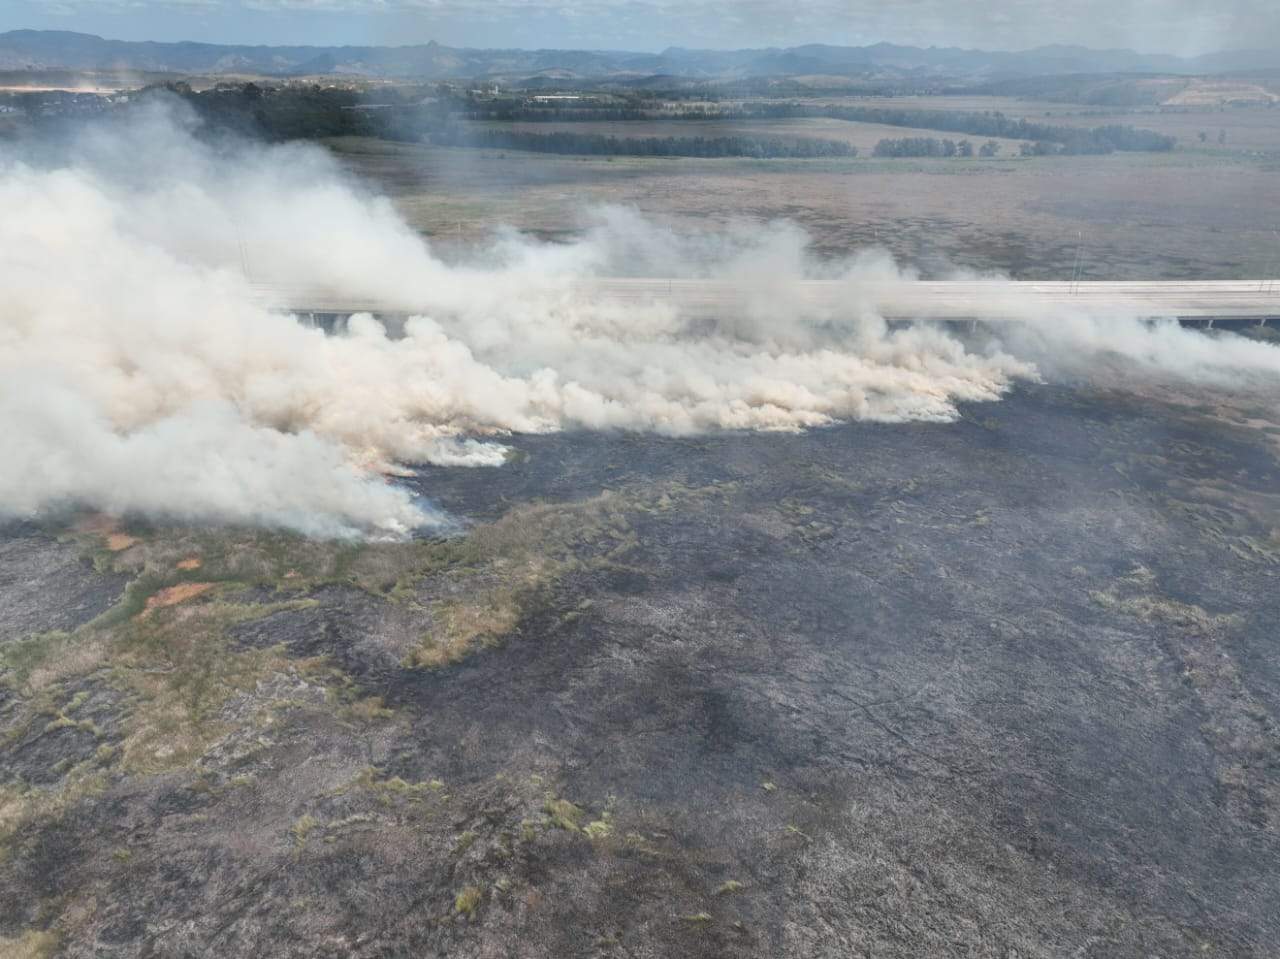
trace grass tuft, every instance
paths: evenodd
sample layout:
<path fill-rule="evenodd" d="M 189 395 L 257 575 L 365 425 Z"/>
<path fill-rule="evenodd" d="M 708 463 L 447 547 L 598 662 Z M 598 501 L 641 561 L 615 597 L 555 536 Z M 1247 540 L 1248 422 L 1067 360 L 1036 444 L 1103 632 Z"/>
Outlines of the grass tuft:
<path fill-rule="evenodd" d="M 290 830 L 295 845 L 300 848 L 305 845 L 310 834 L 320 823 L 316 818 L 306 814 L 295 821 Z"/>
<path fill-rule="evenodd" d="M 455 913 L 465 916 L 470 920 L 474 917 L 480 906 L 483 898 L 483 888 L 473 885 L 468 885 L 455 895 L 454 908 Z"/>
<path fill-rule="evenodd" d="M 586 815 L 585 811 L 568 800 L 562 799 L 548 799 L 544 804 L 544 809 L 550 824 L 559 829 L 576 832 L 581 830 L 581 825 Z"/>

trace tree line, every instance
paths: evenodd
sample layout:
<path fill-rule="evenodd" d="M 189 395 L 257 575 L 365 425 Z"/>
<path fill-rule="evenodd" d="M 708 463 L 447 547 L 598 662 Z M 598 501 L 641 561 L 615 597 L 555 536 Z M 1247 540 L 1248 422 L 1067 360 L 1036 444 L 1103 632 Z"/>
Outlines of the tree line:
<path fill-rule="evenodd" d="M 268 87 L 251 84 L 223 84 L 198 93 L 184 84 L 167 85 L 168 91 L 184 98 L 213 126 L 274 140 L 359 135 L 417 142 L 425 137 L 446 145 L 594 155 L 796 158 L 857 156 L 856 148 L 842 141 L 823 138 L 728 135 L 687 137 L 619 137 L 568 132 L 546 133 L 478 129 L 457 121 L 460 98 L 443 95 L 413 103 L 372 104 L 358 91 L 334 87 L 302 86 Z M 1024 141 L 1023 155 L 1096 154 L 1118 151 L 1166 151 L 1173 148 L 1175 138 L 1130 126 L 1113 125 L 1085 128 L 1035 123 L 1001 114 L 770 102 L 749 104 L 729 109 L 691 109 L 662 114 L 665 118 L 733 121 L 815 116 L 892 125 L 946 129 L 975 136 L 1004 137 Z M 970 156 L 968 140 L 908 137 L 877 144 L 875 156 Z M 530 108 L 560 119 L 636 118 L 642 111 L 633 102 L 617 106 Z M 522 108 L 504 104 L 504 118 L 527 118 Z M 990 141 L 977 151 L 979 156 L 993 156 L 998 149 Z"/>
<path fill-rule="evenodd" d="M 592 155 L 719 158 L 724 157 L 787 158 L 856 157 L 857 148 L 843 141 L 813 138 L 788 139 L 741 136 L 709 137 L 618 137 L 610 135 L 563 132 L 540 133 L 536 132 L 470 129 L 459 125 L 452 125 L 431 133 L 432 142 L 438 145 L 502 149 L 563 154 Z"/>
<path fill-rule="evenodd" d="M 966 138 L 957 142 L 950 139 L 943 139 L 919 137 L 909 137 L 898 139 L 881 139 L 876 145 L 873 151 L 874 157 L 952 157 L 969 158 L 975 156 L 975 150 L 972 143 Z M 986 158 L 997 156 L 1001 148 L 997 142 L 990 140 L 978 147 L 976 155 Z"/>
<path fill-rule="evenodd" d="M 858 106 L 816 105 L 786 102 L 747 104 L 732 111 L 688 110 L 684 115 L 700 119 L 717 115 L 732 119 L 818 117 L 893 126 L 912 127 L 981 136 L 1060 144 L 1062 153 L 1107 153 L 1115 151 L 1139 151 L 1162 152 L 1172 150 L 1176 142 L 1174 137 L 1130 126 L 1112 125 L 1088 128 L 1032 122 L 1024 118 L 1009 117 L 999 111 L 957 111 Z"/>
<path fill-rule="evenodd" d="M 510 122 L 593 121 L 635 121 L 655 119 L 725 122 L 767 119 L 822 118 L 951 132 L 991 138 L 995 137 L 1058 145 L 1054 152 L 1068 154 L 1103 154 L 1116 151 L 1165 152 L 1174 148 L 1176 138 L 1131 126 L 1111 125 L 1089 128 L 1033 122 L 1023 118 L 1012 118 L 998 111 L 919 110 L 903 108 L 809 104 L 793 102 L 752 103 L 730 108 L 692 106 L 673 112 L 650 109 L 634 104 L 611 107 L 547 107 L 507 100 L 499 105 L 469 103 L 466 115 L 470 118 Z"/>
<path fill-rule="evenodd" d="M 469 104 L 463 114 L 468 120 L 498 122 L 613 122 L 641 121 L 655 118 L 659 111 L 654 107 L 648 107 L 632 104 L 613 106 L 531 106 L 519 101 L 505 101 L 494 104 Z"/>
<path fill-rule="evenodd" d="M 213 128 L 233 131 L 242 135 L 276 141 L 354 135 L 380 135 L 378 119 L 355 108 L 361 103 L 359 91 L 337 87 L 322 87 L 318 85 L 263 86 L 253 83 L 219 85 L 197 92 L 185 83 L 170 83 L 143 91 L 143 100 L 148 92 L 163 90 L 182 98 Z"/>

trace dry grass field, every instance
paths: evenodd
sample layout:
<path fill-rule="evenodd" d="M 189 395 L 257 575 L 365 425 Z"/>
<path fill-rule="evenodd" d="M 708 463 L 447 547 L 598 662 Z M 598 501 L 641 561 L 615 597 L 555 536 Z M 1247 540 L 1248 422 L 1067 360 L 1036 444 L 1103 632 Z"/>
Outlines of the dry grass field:
<path fill-rule="evenodd" d="M 818 254 L 837 258 L 871 245 L 885 246 L 901 261 L 934 276 L 955 268 L 998 272 L 1025 279 L 1070 278 L 1079 245 L 1086 279 L 1168 278 L 1245 278 L 1280 272 L 1280 162 L 1268 158 L 1179 150 L 1174 153 L 994 160 L 775 160 L 573 157 L 505 151 L 446 149 L 359 139 L 327 141 L 346 167 L 388 193 L 415 228 L 436 239 L 443 251 L 458 242 L 479 243 L 503 224 L 545 238 L 566 238 L 582 228 L 591 206 L 625 204 L 657 219 L 696 229 L 713 229 L 729 219 L 791 220 L 809 231 Z M 1279 125 L 1280 111 L 1266 111 Z"/>
<path fill-rule="evenodd" d="M 1280 98 L 1265 82 L 1251 82 L 1247 80 L 1224 78 L 1199 78 L 1191 81 L 1180 91 L 1165 101 L 1168 106 L 1203 106 L 1214 107 L 1225 104 L 1242 103 L 1272 104 Z"/>
<path fill-rule="evenodd" d="M 906 110 L 999 111 L 1011 117 L 1022 117 L 1031 121 L 1085 127 L 1119 124 L 1136 126 L 1177 137 L 1179 149 L 1200 149 L 1216 153 L 1265 152 L 1280 154 L 1280 107 L 1267 105 L 1260 101 L 1244 104 L 1226 104 L 1210 99 L 1212 90 L 1227 98 L 1229 89 L 1245 97 L 1237 84 L 1216 86 L 1200 81 L 1188 81 L 1185 90 L 1159 106 L 1127 107 L 1103 107 L 1009 97 L 964 96 L 908 97 L 893 100 L 858 98 L 828 98 L 820 102 L 850 106 L 873 107 L 883 106 Z M 1254 85 L 1260 98 L 1275 96 L 1259 86 Z M 1223 129 L 1227 134 L 1227 143 L 1221 147 L 1216 140 Z M 1207 135 L 1205 144 L 1199 142 L 1198 134 L 1203 131 Z"/>
<path fill-rule="evenodd" d="M 1280 155 L 1280 109 L 1261 106 L 1238 106 L 1219 108 L 1181 108 L 1165 107 L 1106 111 L 1086 110 L 1074 105 L 1068 110 L 1059 104 L 1057 112 L 1051 111 L 1048 118 L 1043 114 L 1009 111 L 1011 115 L 1074 126 L 1091 127 L 1115 123 L 1135 126 L 1174 136 L 1178 140 L 1178 149 L 1206 151 L 1216 154 L 1261 153 Z M 1226 131 L 1226 142 L 1221 145 L 1218 141 L 1219 131 Z M 1200 132 L 1206 133 L 1206 141 L 1199 142 Z"/>

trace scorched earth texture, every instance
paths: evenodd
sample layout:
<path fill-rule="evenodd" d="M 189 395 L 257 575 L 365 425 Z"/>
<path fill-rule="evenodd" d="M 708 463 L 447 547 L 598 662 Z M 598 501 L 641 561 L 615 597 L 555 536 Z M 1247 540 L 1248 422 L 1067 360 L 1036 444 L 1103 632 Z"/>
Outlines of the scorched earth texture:
<path fill-rule="evenodd" d="M 517 439 L 515 460 L 497 471 L 427 469 L 415 483 L 469 525 L 460 536 L 433 542 L 339 547 L 270 534 L 166 528 L 9 526 L 0 542 L 0 934 L 18 955 L 527 956 L 1266 956 L 1280 939 L 1280 768 L 1276 497 L 1274 399 L 1228 406 L 1096 390 L 1028 387 L 951 425 L 847 426 L 794 435 L 724 435 L 691 440 L 577 434 Z"/>

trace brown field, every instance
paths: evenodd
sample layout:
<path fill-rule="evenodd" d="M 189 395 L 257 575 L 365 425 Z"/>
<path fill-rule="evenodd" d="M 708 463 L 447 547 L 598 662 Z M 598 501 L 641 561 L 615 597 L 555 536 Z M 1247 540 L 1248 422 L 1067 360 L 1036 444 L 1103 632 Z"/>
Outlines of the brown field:
<path fill-rule="evenodd" d="M 1226 104 L 1241 103 L 1255 103 L 1268 104 L 1274 102 L 1280 98 L 1261 84 L 1242 80 L 1205 78 L 1192 80 L 1186 87 L 1164 102 L 1168 106 L 1203 106 L 1214 107 Z"/>
<path fill-rule="evenodd" d="M 1280 109 L 1255 105 L 1230 107 L 1222 109 L 1200 108 L 1148 108 L 1137 110 L 1081 113 L 1079 106 L 1072 112 L 1055 113 L 1051 118 L 1038 117 L 1049 122 L 1075 126 L 1091 127 L 1115 123 L 1145 128 L 1176 137 L 1179 149 L 1193 149 L 1219 153 L 1258 152 L 1280 154 Z M 1037 114 L 1010 110 L 1010 115 L 1022 115 L 1033 121 Z M 1227 132 L 1226 145 L 1218 145 L 1219 130 Z M 1198 136 L 1200 132 L 1206 133 L 1206 142 L 1200 144 Z"/>
<path fill-rule="evenodd" d="M 1149 129 L 1177 137 L 1179 148 L 1193 148 L 1215 152 L 1280 152 L 1280 106 L 1270 108 L 1260 103 L 1219 107 L 1215 105 L 1188 101 L 1180 105 L 1176 100 L 1163 107 L 1122 107 L 1108 108 L 1078 104 L 1002 97 L 963 96 L 939 97 L 906 97 L 892 100 L 859 98 L 825 98 L 820 102 L 846 105 L 910 110 L 999 111 L 1011 117 L 1021 117 L 1033 121 L 1084 127 L 1120 124 Z M 1219 130 L 1228 131 L 1225 148 L 1217 144 Z M 1198 135 L 1203 130 L 1207 135 L 1207 143 L 1199 144 Z"/>
<path fill-rule="evenodd" d="M 1029 279 L 1070 278 L 1079 244 L 1085 279 L 1175 278 L 1235 279 L 1280 273 L 1280 162 L 1191 151 L 1160 155 L 978 160 L 844 160 L 780 161 L 561 156 L 507 151 L 444 149 L 361 139 L 328 141 L 341 163 L 387 192 L 415 228 L 434 238 L 444 253 L 458 244 L 479 244 L 503 224 L 545 238 L 566 238 L 581 230 L 593 205 L 622 204 L 689 229 L 713 229 L 729 219 L 791 220 L 810 231 L 817 254 L 839 258 L 872 244 L 886 247 L 901 261 L 934 276 L 958 267 Z"/>

